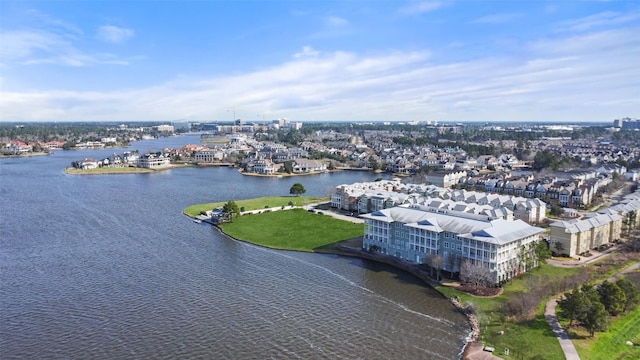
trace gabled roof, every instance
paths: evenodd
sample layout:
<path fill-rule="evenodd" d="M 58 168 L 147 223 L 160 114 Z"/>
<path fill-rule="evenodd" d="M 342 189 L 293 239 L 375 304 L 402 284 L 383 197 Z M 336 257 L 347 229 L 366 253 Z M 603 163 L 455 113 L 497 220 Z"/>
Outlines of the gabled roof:
<path fill-rule="evenodd" d="M 529 225 L 521 220 L 506 220 L 502 219 L 490 220 L 485 216 L 466 214 L 450 211 L 445 212 L 427 211 L 419 209 L 400 207 L 389 208 L 369 214 L 360 215 L 362 218 L 389 223 L 398 222 L 408 227 L 417 228 L 439 232 L 448 232 L 455 233 L 459 236 L 502 245 L 526 237 L 542 233 L 544 229 Z"/>
<path fill-rule="evenodd" d="M 615 214 L 598 214 L 589 218 L 583 219 L 574 219 L 566 221 L 559 221 L 551 223 L 550 226 L 560 228 L 564 228 L 566 233 L 578 233 L 588 231 L 593 228 L 598 227 L 605 226 L 613 222 L 622 220 L 622 216 Z"/>

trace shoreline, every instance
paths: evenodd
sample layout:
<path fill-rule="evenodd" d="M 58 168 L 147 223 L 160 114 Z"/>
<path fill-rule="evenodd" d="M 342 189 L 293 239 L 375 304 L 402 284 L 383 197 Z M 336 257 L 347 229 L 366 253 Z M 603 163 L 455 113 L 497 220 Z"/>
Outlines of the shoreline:
<path fill-rule="evenodd" d="M 192 165 L 184 164 L 170 164 L 172 165 L 155 168 L 124 167 L 116 168 L 108 168 L 82 169 L 77 169 L 72 167 L 68 167 L 64 168 L 64 172 L 71 175 L 111 175 L 134 174 L 138 174 L 153 173 L 157 171 L 172 170 L 170 169 L 189 167 Z"/>
<path fill-rule="evenodd" d="M 341 171 L 337 169 L 338 170 L 316 171 L 305 173 L 286 173 L 266 174 L 262 174 L 242 171 L 240 170 L 238 171 L 241 175 L 261 177 L 280 178 L 300 176 L 316 175 Z"/>
<path fill-rule="evenodd" d="M 21 158 L 26 157 L 43 156 L 47 156 L 51 154 L 53 152 L 28 152 L 30 153 L 16 154 L 0 154 L 0 158 Z"/>
<path fill-rule="evenodd" d="M 129 167 L 111 168 L 107 167 L 92 169 L 76 169 L 72 167 L 68 167 L 64 168 L 65 173 L 73 175 L 110 175 L 133 174 L 140 174 L 151 173 L 179 168 L 186 168 L 191 167 L 196 168 L 219 167 L 235 167 L 235 165 L 227 163 L 213 164 L 206 163 L 204 164 L 185 162 L 183 163 L 173 163 L 167 166 L 152 168 Z M 132 169 L 130 170 L 118 170 L 120 169 Z M 107 169 L 114 169 L 112 170 L 105 170 Z"/>
<path fill-rule="evenodd" d="M 477 352 L 478 347 L 473 344 L 480 344 L 476 341 L 480 338 L 480 327 L 476 315 L 465 310 L 464 305 L 456 298 L 448 298 L 442 292 L 438 291 L 437 287 L 440 283 L 430 278 L 428 274 L 417 266 L 404 260 L 380 254 L 367 252 L 359 248 L 339 244 L 350 240 L 346 240 L 332 245 L 331 248 L 335 248 L 336 252 L 322 251 L 313 251 L 320 253 L 335 254 L 345 256 L 355 257 L 385 264 L 407 272 L 415 276 L 441 295 L 443 297 L 448 299 L 451 304 L 466 317 L 470 327 L 470 331 L 460 352 L 460 359 L 467 359 L 469 360 L 486 358 L 490 354 L 483 351 L 484 346 L 480 347 L 480 351 L 483 357 L 474 356 Z M 360 243 L 362 238 L 360 237 Z"/>
<path fill-rule="evenodd" d="M 409 273 L 415 276 L 438 293 L 444 298 L 447 298 L 452 305 L 462 314 L 467 318 L 470 330 L 459 353 L 459 359 L 471 360 L 494 359 L 500 359 L 491 354 L 483 351 L 484 345 L 477 342 L 480 335 L 480 327 L 476 315 L 465 310 L 464 305 L 456 298 L 448 298 L 435 287 L 440 284 L 432 280 L 426 272 L 415 265 L 401 259 L 390 257 L 380 254 L 367 252 L 357 247 L 345 245 L 351 243 L 362 243 L 362 237 L 355 238 L 344 240 L 315 249 L 310 253 L 326 254 L 358 258 L 373 261 L 391 266 L 395 268 Z M 233 240 L 248 243 L 253 245 L 278 250 L 303 252 L 296 250 L 273 248 L 238 239 L 226 233 L 216 224 L 206 222 L 212 225 L 223 235 Z M 190 216 L 183 214 L 190 218 Z"/>

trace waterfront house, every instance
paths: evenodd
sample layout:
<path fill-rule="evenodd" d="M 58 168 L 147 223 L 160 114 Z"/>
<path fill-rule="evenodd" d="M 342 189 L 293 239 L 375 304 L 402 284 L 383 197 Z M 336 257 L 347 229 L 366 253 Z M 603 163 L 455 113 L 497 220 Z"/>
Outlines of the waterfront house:
<path fill-rule="evenodd" d="M 43 143 L 40 145 L 44 148 L 48 148 L 50 150 L 57 150 L 62 149 L 65 143 L 62 141 L 51 141 Z"/>
<path fill-rule="evenodd" d="M 170 161 L 169 157 L 165 157 L 162 153 L 151 153 L 140 156 L 138 160 L 138 166 L 142 168 L 155 168 L 164 167 L 170 165 Z"/>
<path fill-rule="evenodd" d="M 138 152 L 136 151 L 134 152 L 124 152 L 122 158 L 122 162 L 130 166 L 134 166 L 138 164 L 138 161 L 140 157 Z"/>
<path fill-rule="evenodd" d="M 223 160 L 225 153 L 220 149 L 203 149 L 195 153 L 195 160 L 199 163 L 210 163 Z"/>
<path fill-rule="evenodd" d="M 2 152 L 7 155 L 17 155 L 27 153 L 33 151 L 33 146 L 21 141 L 11 141 L 9 144 L 2 148 Z"/>
<path fill-rule="evenodd" d="M 270 159 L 256 159 L 249 161 L 246 167 L 246 171 L 265 175 L 271 175 L 275 173 L 280 169 L 281 165 L 277 165 Z"/>
<path fill-rule="evenodd" d="M 326 171 L 326 166 L 322 161 L 299 158 L 294 161 L 292 165 L 293 171 L 295 173 L 321 172 Z"/>
<path fill-rule="evenodd" d="M 80 169 L 95 169 L 99 167 L 99 163 L 96 159 L 90 158 L 85 158 L 85 159 L 78 161 L 75 163 L 75 167 L 79 168 Z"/>

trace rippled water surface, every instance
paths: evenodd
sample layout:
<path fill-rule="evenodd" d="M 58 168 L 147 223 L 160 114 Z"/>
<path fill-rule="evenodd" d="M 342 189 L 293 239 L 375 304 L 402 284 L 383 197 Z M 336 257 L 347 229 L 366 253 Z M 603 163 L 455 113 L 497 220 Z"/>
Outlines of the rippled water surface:
<path fill-rule="evenodd" d="M 286 195 L 293 182 L 303 182 L 308 195 L 325 196 L 338 184 L 373 180 L 373 175 L 362 173 L 338 173 L 291 179 L 269 179 L 243 176 L 228 168 L 182 168 L 153 174 L 84 176 L 64 174 L 63 168 L 84 157 L 99 158 L 123 150 L 61 151 L 46 157 L 0 159 L 0 359 L 13 358 L 113 358 L 322 359 L 457 359 L 469 330 L 465 319 L 444 299 L 411 276 L 383 265 L 352 258 L 271 250 L 230 240 L 208 225 L 194 223 L 180 213 L 190 204 L 269 195 Z M 135 143 L 131 148 L 142 151 L 199 142 L 195 135 Z"/>

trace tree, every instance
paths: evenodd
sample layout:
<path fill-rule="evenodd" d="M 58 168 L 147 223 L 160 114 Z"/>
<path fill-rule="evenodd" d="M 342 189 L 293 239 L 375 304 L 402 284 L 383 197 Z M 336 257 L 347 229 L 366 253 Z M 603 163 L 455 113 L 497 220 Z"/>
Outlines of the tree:
<path fill-rule="evenodd" d="M 436 270 L 436 280 L 440 281 L 441 277 L 441 273 L 444 263 L 444 259 L 441 255 L 437 254 L 430 254 L 427 259 L 431 267 Z"/>
<path fill-rule="evenodd" d="M 293 161 L 289 160 L 288 160 L 283 163 L 283 167 L 286 173 L 291 174 L 293 171 Z"/>
<path fill-rule="evenodd" d="M 470 284 L 475 288 L 480 287 L 484 287 L 491 283 L 493 279 L 490 269 L 486 266 L 484 266 L 479 262 L 475 264 L 468 260 L 463 260 L 460 271 L 460 279 L 464 282 Z"/>
<path fill-rule="evenodd" d="M 604 306 L 608 313 L 614 316 L 624 311 L 626 302 L 625 294 L 622 290 L 616 283 L 612 283 L 605 280 L 598 288 L 597 290 L 600 296 L 600 301 Z"/>
<path fill-rule="evenodd" d="M 535 256 L 537 264 L 538 267 L 542 265 L 547 259 L 551 258 L 552 255 L 548 244 L 545 240 L 540 240 L 540 241 L 536 243 L 534 248 Z"/>
<path fill-rule="evenodd" d="M 305 193 L 307 191 L 301 183 L 294 183 L 290 189 L 290 194 L 297 196 L 299 196 Z"/>
<path fill-rule="evenodd" d="M 534 260 L 534 254 L 533 254 L 531 249 L 529 249 L 527 245 L 522 245 L 520 250 L 519 257 L 519 262 L 521 267 L 520 271 L 526 272 L 530 270 L 533 266 Z"/>
<path fill-rule="evenodd" d="M 640 293 L 634 284 L 626 278 L 621 278 L 616 283 L 619 287 L 624 293 L 626 298 L 624 309 L 625 312 L 634 309 L 640 302 Z"/>
<path fill-rule="evenodd" d="M 596 331 L 605 331 L 607 327 L 608 312 L 606 310 L 604 305 L 598 301 L 591 301 L 586 315 L 582 321 L 584 327 L 588 330 L 591 337 L 593 337 Z"/>
<path fill-rule="evenodd" d="M 380 169 L 380 165 L 376 158 L 372 156 L 370 157 L 369 158 L 369 166 L 371 169 L 371 170 L 375 171 Z"/>
<path fill-rule="evenodd" d="M 570 292 L 565 293 L 563 299 L 559 300 L 558 303 L 559 308 L 564 316 L 570 321 L 569 326 L 570 328 L 574 320 L 580 321 L 585 315 L 587 311 L 588 307 L 588 301 L 585 294 L 577 288 L 575 288 Z"/>
<path fill-rule="evenodd" d="M 233 221 L 233 217 L 239 215 L 240 211 L 238 205 L 233 201 L 228 201 L 223 207 L 223 213 L 226 219 L 231 222 Z"/>
<path fill-rule="evenodd" d="M 563 208 L 557 204 L 553 203 L 555 204 L 551 204 L 550 214 L 556 217 L 557 217 L 561 216 L 564 212 Z"/>
<path fill-rule="evenodd" d="M 606 331 L 607 325 L 608 313 L 601 301 L 598 291 L 593 285 L 586 284 L 582 286 L 582 291 L 585 295 L 588 304 L 585 313 L 580 320 L 582 324 L 589 332 L 592 338 L 594 335 L 595 331 Z"/>

